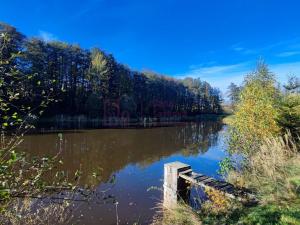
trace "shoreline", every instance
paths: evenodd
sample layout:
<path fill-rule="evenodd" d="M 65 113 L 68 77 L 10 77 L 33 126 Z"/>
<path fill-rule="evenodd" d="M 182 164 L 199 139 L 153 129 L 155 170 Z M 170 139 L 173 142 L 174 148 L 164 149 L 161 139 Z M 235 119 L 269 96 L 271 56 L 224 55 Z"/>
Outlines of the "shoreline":
<path fill-rule="evenodd" d="M 66 129 L 109 129 L 107 128 L 116 129 L 121 129 L 123 128 L 134 129 L 162 127 L 174 126 L 178 125 L 182 123 L 190 122 L 223 120 L 223 118 L 226 118 L 227 114 L 200 114 L 195 116 L 173 117 L 163 117 L 159 118 L 155 117 L 131 118 L 127 118 L 111 117 L 103 119 L 104 118 L 90 118 L 81 115 L 77 116 L 71 116 L 59 115 L 52 117 L 39 119 L 35 130 L 39 130 L 43 132 L 51 131 L 55 130 L 60 131 Z"/>

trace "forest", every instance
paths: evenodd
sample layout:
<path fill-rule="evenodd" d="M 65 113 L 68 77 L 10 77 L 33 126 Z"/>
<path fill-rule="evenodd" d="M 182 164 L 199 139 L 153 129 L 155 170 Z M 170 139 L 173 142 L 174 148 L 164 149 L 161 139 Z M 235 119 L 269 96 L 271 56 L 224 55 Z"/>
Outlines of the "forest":
<path fill-rule="evenodd" d="M 46 111 L 39 111 L 45 118 L 60 114 L 73 116 L 83 115 L 89 118 L 102 118 L 107 115 L 121 117 L 139 118 L 144 116 L 151 117 L 192 116 L 199 114 L 216 114 L 221 112 L 221 95 L 219 90 L 213 87 L 208 83 L 199 79 L 186 78 L 181 80 L 158 74 L 150 71 L 140 72 L 132 70 L 128 67 L 116 61 L 114 57 L 98 48 L 84 49 L 78 45 L 55 41 L 45 41 L 39 38 L 28 38 L 13 27 L 4 23 L 0 23 L 0 40 L 1 52 L 0 56 L 1 66 L 0 80 L 1 90 L 1 99 L 20 108 L 25 108 L 29 105 L 32 109 L 41 105 L 46 105 L 45 99 L 50 100 Z M 14 99 L 4 99 L 8 92 L 13 88 L 17 95 L 22 95 L 22 99 L 16 95 Z M 14 114 L 12 106 L 7 109 L 7 115 Z M 6 118 L 8 124 L 9 123 L 12 118 Z"/>

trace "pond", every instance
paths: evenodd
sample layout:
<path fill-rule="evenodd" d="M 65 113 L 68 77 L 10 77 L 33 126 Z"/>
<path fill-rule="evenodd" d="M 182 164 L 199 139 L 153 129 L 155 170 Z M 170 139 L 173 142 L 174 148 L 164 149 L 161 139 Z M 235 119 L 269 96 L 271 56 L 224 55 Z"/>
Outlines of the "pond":
<path fill-rule="evenodd" d="M 211 176 L 218 177 L 217 171 L 219 167 L 219 161 L 225 156 L 224 147 L 224 133 L 227 129 L 220 121 L 204 121 L 198 122 L 179 123 L 165 127 L 149 127 L 141 128 L 68 130 L 57 133 L 33 134 L 25 136 L 22 148 L 33 155 L 54 155 L 61 150 L 61 156 L 63 163 L 60 168 L 70 175 L 80 168 L 82 175 L 79 182 L 82 186 L 95 184 L 95 192 L 101 193 L 105 192 L 106 200 L 92 199 L 87 202 L 76 203 L 76 214 L 70 224 L 102 224 L 107 225 L 116 224 L 116 213 L 119 219 L 119 224 L 149 224 L 155 212 L 154 206 L 163 200 L 162 186 L 163 182 L 163 167 L 166 162 L 179 161 L 191 165 L 195 171 Z M 96 170 L 100 179 L 96 186 L 92 175 Z M 114 202 L 118 202 L 117 208 Z"/>

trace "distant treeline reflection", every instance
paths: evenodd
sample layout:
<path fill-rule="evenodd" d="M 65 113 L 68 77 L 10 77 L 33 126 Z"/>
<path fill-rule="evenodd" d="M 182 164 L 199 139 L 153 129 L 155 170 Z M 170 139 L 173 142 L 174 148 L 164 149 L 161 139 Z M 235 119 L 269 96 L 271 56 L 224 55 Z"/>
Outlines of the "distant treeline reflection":
<path fill-rule="evenodd" d="M 110 128 L 143 128 L 162 127 L 173 126 L 182 122 L 187 122 L 210 121 L 218 121 L 224 116 L 220 114 L 201 114 L 193 116 L 183 116 L 155 117 L 144 117 L 136 118 L 122 117 L 118 117 L 90 118 L 86 116 L 82 115 L 78 116 L 71 116 L 61 114 L 48 118 L 44 118 L 39 121 L 36 125 L 36 129 L 31 132 L 52 132 L 57 130 L 72 129 L 87 129 Z"/>
<path fill-rule="evenodd" d="M 85 184 L 91 183 L 93 179 L 92 175 L 97 169 L 102 182 L 107 182 L 111 175 L 130 164 L 136 164 L 143 167 L 148 165 L 162 158 L 180 152 L 186 155 L 192 155 L 200 153 L 205 153 L 209 147 L 216 145 L 218 138 L 218 133 L 222 127 L 222 123 L 214 121 L 204 121 L 196 123 L 182 123 L 176 126 L 166 127 L 160 127 L 149 129 L 109 129 L 85 130 L 74 132 L 64 132 L 61 141 L 57 133 L 51 133 L 42 135 L 34 134 L 26 136 L 22 148 L 33 155 L 55 155 L 60 147 L 62 150 L 62 156 L 63 163 L 59 169 L 66 171 L 71 176 L 79 167 L 83 174 L 80 183 Z"/>

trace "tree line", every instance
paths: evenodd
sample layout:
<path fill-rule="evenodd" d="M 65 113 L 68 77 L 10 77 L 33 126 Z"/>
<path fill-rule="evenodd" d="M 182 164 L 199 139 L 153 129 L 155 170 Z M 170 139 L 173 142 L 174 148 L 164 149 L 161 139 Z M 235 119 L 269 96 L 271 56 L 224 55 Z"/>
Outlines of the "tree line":
<path fill-rule="evenodd" d="M 188 78 L 181 80 L 161 75 L 150 71 L 142 72 L 135 71 L 116 61 L 114 57 L 98 48 L 84 49 L 78 45 L 55 41 L 48 42 L 38 38 L 28 38 L 13 27 L 4 23 L 0 23 L 0 46 L 2 46 L 0 58 L 4 68 L 14 68 L 17 72 L 17 76 L 22 77 L 22 87 L 17 90 L 25 92 L 27 104 L 33 106 L 39 103 L 47 91 L 51 91 L 54 101 L 48 106 L 44 116 L 50 116 L 59 114 L 72 115 L 85 115 L 89 117 L 101 117 L 109 115 L 123 116 L 121 112 L 126 112 L 125 116 L 136 117 L 148 116 L 153 117 L 162 116 L 185 115 L 191 116 L 204 113 L 221 113 L 221 98 L 220 91 L 206 82 L 199 79 Z M 2 82 L 10 83 L 9 78 L 3 68 L 0 74 Z M 5 96 L 3 89 L 0 96 Z"/>

